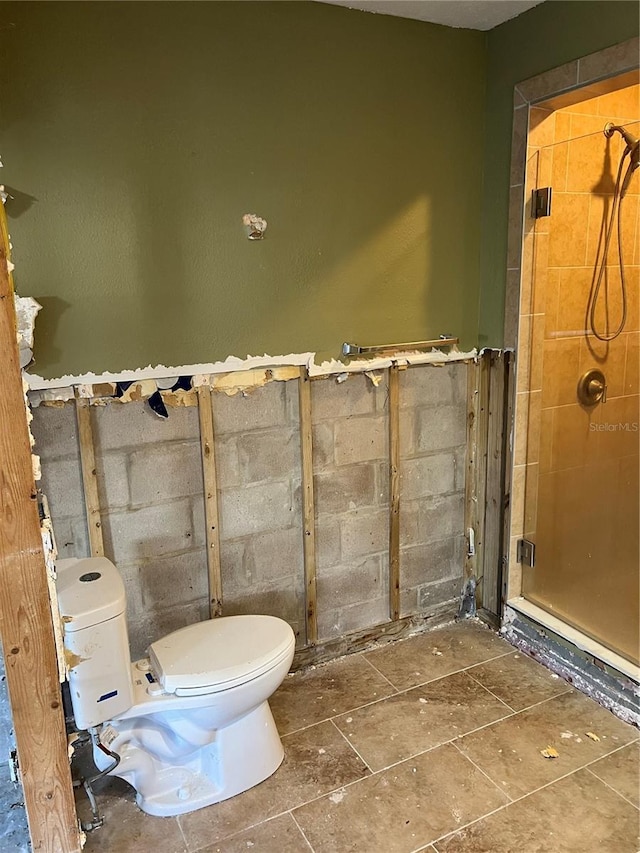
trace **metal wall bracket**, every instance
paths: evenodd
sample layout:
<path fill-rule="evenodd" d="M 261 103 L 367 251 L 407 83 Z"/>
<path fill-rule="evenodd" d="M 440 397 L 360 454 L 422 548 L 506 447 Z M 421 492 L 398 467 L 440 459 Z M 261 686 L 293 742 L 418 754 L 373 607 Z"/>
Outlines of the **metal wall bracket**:
<path fill-rule="evenodd" d="M 517 561 L 532 568 L 535 566 L 535 543 L 523 538 L 523 539 L 518 540 L 517 547 Z"/>
<path fill-rule="evenodd" d="M 551 212 L 552 187 L 544 187 L 542 188 L 537 188 L 532 191 L 532 199 L 531 214 L 532 218 L 540 218 L 550 216 Z"/>

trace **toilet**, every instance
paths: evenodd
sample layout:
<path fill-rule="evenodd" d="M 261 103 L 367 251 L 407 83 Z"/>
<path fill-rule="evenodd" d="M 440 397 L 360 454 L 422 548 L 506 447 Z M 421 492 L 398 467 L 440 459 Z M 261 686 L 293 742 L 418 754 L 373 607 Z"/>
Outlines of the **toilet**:
<path fill-rule="evenodd" d="M 105 557 L 81 559 L 65 559 L 57 562 L 57 597 L 63 628 L 71 700 L 77 728 L 91 731 L 94 737 L 93 759 L 100 770 L 105 770 L 115 763 L 110 753 L 119 756 L 119 763 L 109 774 L 123 778 L 136 789 L 138 807 L 152 816 L 175 816 L 225 800 L 258 784 L 275 772 L 284 757 L 283 747 L 267 701 L 285 678 L 293 659 L 295 639 L 291 626 L 279 618 L 257 615 L 222 617 L 197 623 L 175 631 L 151 644 L 146 658 L 131 663 L 127 630 L 125 587 L 117 568 Z"/>

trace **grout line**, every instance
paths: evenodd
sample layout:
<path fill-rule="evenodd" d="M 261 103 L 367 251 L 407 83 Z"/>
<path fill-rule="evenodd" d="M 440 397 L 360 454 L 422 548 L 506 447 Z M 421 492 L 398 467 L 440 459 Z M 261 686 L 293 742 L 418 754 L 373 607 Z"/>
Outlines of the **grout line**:
<path fill-rule="evenodd" d="M 366 656 L 366 652 L 361 652 L 362 656 L 367 662 L 374 670 L 378 674 L 390 685 L 396 694 L 400 692 L 398 688 L 393 684 L 387 676 L 382 673 Z"/>
<path fill-rule="evenodd" d="M 186 837 L 181 826 L 179 818 L 181 816 L 176 816 L 176 822 L 181 836 L 184 844 L 184 848 L 188 853 L 192 853 L 190 846 L 187 841 Z"/>
<path fill-rule="evenodd" d="M 294 815 L 292 811 L 288 812 L 298 829 L 302 835 L 310 850 L 315 851 L 311 844 L 304 831 Z"/>
<path fill-rule="evenodd" d="M 640 811 L 640 807 L 631 801 L 619 791 L 610 784 L 600 777 L 589 766 L 582 769 L 584 769 L 600 782 L 621 798 L 632 806 L 637 810 Z"/>
<path fill-rule="evenodd" d="M 477 684 L 481 687 L 493 697 L 503 704 L 507 708 L 514 714 L 519 713 L 518 709 L 516 709 L 511 706 L 489 688 L 485 685 L 468 670 L 466 671 L 467 675 Z"/>
<path fill-rule="evenodd" d="M 515 800 L 511 797 L 507 792 L 478 764 L 471 758 L 463 752 L 457 743 L 453 742 L 453 745 L 460 755 L 470 762 L 488 781 L 490 781 L 507 800 L 508 801 L 502 805 L 508 805 Z"/>
<path fill-rule="evenodd" d="M 332 718 L 331 722 L 335 728 L 349 746 L 356 754 L 373 776 L 375 772 L 353 744 L 350 741 L 344 733 L 337 725 Z"/>

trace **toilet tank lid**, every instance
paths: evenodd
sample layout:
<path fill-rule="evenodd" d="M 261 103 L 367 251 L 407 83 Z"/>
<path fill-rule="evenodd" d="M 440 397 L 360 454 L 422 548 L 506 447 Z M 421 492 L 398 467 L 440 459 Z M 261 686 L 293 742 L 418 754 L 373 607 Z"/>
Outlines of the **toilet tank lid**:
<path fill-rule="evenodd" d="M 117 569 L 107 558 L 101 557 L 80 559 L 74 558 L 56 561 L 56 585 L 59 611 L 63 621 L 65 633 L 73 632 L 105 622 L 124 613 L 126 606 L 125 588 L 121 577 Z"/>
<path fill-rule="evenodd" d="M 295 637 L 289 624 L 276 617 L 261 615 L 243 615 L 217 618 L 193 624 L 178 630 L 155 642 L 148 648 L 151 664 L 165 691 L 171 693 L 208 687 L 222 689 L 260 675 L 281 659 L 284 653 L 295 646 Z"/>

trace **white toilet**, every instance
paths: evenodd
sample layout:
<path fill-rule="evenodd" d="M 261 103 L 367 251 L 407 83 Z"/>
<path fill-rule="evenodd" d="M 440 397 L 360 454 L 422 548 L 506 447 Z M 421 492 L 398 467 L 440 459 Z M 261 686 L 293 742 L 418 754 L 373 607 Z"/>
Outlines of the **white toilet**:
<path fill-rule="evenodd" d="M 125 612 L 126 606 L 124 584 L 115 566 L 106 557 L 57 561 L 57 600 L 64 628 L 64 638 L 73 711 L 78 729 L 95 730 L 94 762 L 103 771 L 114 762 L 100 747 L 100 743 L 120 756 L 120 763 L 112 772 L 135 787 L 139 807 L 148 814 L 165 817 L 181 814 L 227 799 L 263 781 L 277 769 L 283 758 L 283 748 L 267 701 L 286 676 L 293 658 L 295 641 L 292 629 L 285 621 L 269 616 L 234 616 L 205 621 L 182 628 L 153 643 L 148 649 L 149 657 L 131 664 Z"/>

